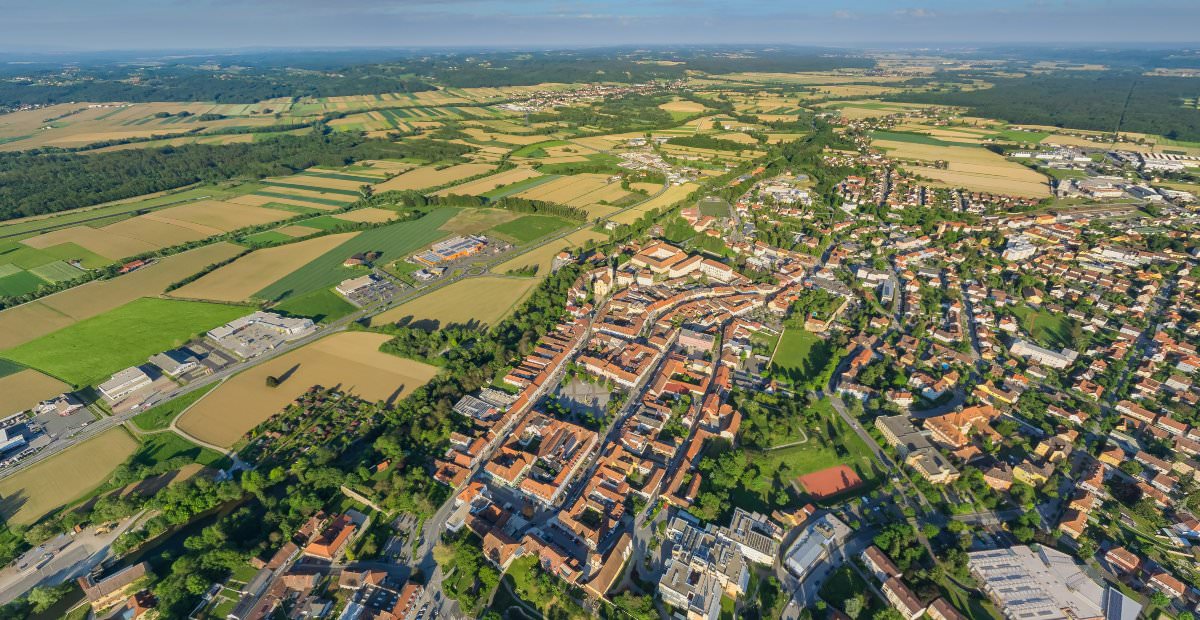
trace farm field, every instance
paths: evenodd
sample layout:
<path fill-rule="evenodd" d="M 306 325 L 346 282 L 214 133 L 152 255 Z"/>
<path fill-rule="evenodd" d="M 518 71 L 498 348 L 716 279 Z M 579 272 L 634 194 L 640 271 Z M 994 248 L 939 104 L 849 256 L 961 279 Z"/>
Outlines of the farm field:
<path fill-rule="evenodd" d="M 455 165 L 440 169 L 430 166 L 422 167 L 399 175 L 375 186 L 375 192 L 381 192 L 395 190 L 420 190 L 439 186 L 488 172 L 496 167 L 492 165 L 480 163 L 467 163 Z"/>
<path fill-rule="evenodd" d="M 481 195 L 499 188 L 529 179 L 541 176 L 537 171 L 527 167 L 518 167 L 512 169 L 462 184 L 443 189 L 434 194 L 440 196 L 453 194 L 460 195 Z"/>
<path fill-rule="evenodd" d="M 306 294 L 290 298 L 272 308 L 273 311 L 282 312 L 292 316 L 305 316 L 316 322 L 327 322 L 343 317 L 353 312 L 358 308 L 330 289 L 320 289 Z"/>
<path fill-rule="evenodd" d="M 0 312 L 0 349 L 11 348 L 72 324 L 126 304 L 142 297 L 158 295 L 170 284 L 197 272 L 206 266 L 236 256 L 243 248 L 235 244 L 219 242 L 167 257 L 131 273 L 111 279 L 91 282 Z"/>
<path fill-rule="evenodd" d="M 572 225 L 567 221 L 557 217 L 537 215 L 527 215 L 495 226 L 490 231 L 520 243 L 527 243 L 533 241 L 563 228 Z"/>
<path fill-rule="evenodd" d="M 77 386 L 92 385 L 107 379 L 114 372 L 133 365 L 144 363 L 149 356 L 182 344 L 192 337 L 252 311 L 247 307 L 154 298 L 142 298 L 110 311 L 74 324 L 14 348 L 0 351 L 0 356 L 40 370 Z"/>
<path fill-rule="evenodd" d="M 458 212 L 455 208 L 442 208 L 430 212 L 417 220 L 400 222 L 364 231 L 348 239 L 311 260 L 299 268 L 254 293 L 254 297 L 267 300 L 279 300 L 292 296 L 299 296 L 317 290 L 330 287 L 347 278 L 362 274 L 363 269 L 342 267 L 342 263 L 348 257 L 358 253 L 377 251 L 383 253 L 379 262 L 387 262 L 401 258 L 444 237 L 446 233 L 439 228 Z"/>
<path fill-rule="evenodd" d="M 13 524 L 24 525 L 32 524 L 46 514 L 85 495 L 103 483 L 114 469 L 134 453 L 139 444 L 123 429 L 118 427 L 106 431 L 95 437 L 52 456 L 0 481 L 0 517 Z"/>
<path fill-rule="evenodd" d="M 549 182 L 541 184 L 516 194 L 518 197 L 570 205 L 571 206 L 582 206 L 603 200 L 616 201 L 627 194 L 618 183 L 609 183 L 607 174 L 578 174 L 570 176 L 564 176 Z"/>
<path fill-rule="evenodd" d="M 442 230 L 461 235 L 477 234 L 488 230 L 496 226 L 517 218 L 518 214 L 508 210 L 496 208 L 462 208 L 448 221 L 440 227 Z"/>
<path fill-rule="evenodd" d="M 23 369 L 11 374 L 0 376 L 0 418 L 22 411 L 28 410 L 39 402 L 60 394 L 70 389 L 70 386 L 54 378 L 33 369 Z"/>
<path fill-rule="evenodd" d="M 433 366 L 379 352 L 379 347 L 390 336 L 365 332 L 345 332 L 335 334 L 252 368 L 226 381 L 185 413 L 178 423 L 179 428 L 198 439 L 221 446 L 232 446 L 248 431 L 278 412 L 313 385 L 339 386 L 368 400 L 395 401 L 432 379 L 439 370 Z M 285 377 L 277 388 L 266 387 L 267 376 Z"/>
<path fill-rule="evenodd" d="M 1044 176 L 1020 164 L 1008 161 L 999 155 L 983 148 L 971 146 L 944 146 L 933 144 L 922 144 L 910 141 L 874 140 L 872 144 L 887 151 L 889 156 L 894 158 L 932 162 L 940 160 L 947 161 L 949 168 L 944 170 L 930 166 L 902 166 L 915 173 L 933 179 L 948 187 L 963 187 L 970 190 L 996 192 L 1037 198 L 1049 196 L 1049 187 Z"/>
<path fill-rule="evenodd" d="M 636 221 L 650 211 L 656 209 L 665 209 L 684 199 L 700 186 L 695 183 L 683 183 L 685 184 L 670 187 L 660 195 L 649 199 L 608 219 L 619 224 L 630 224 Z"/>
<path fill-rule="evenodd" d="M 370 223 L 376 223 L 385 222 L 396 218 L 398 214 L 394 211 L 386 209 L 374 207 L 368 207 L 337 214 L 331 217 L 342 220 L 359 223 L 365 222 Z"/>
<path fill-rule="evenodd" d="M 398 323 L 427 326 L 431 329 L 459 324 L 475 323 L 487 325 L 495 325 L 509 314 L 538 282 L 536 278 L 514 278 L 494 276 L 487 276 L 461 280 L 394 308 L 372 318 L 371 325 Z"/>
<path fill-rule="evenodd" d="M 258 291 L 359 234 L 352 232 L 329 235 L 282 246 L 258 250 L 216 270 L 172 292 L 172 297 L 225 301 L 245 301 Z"/>
<path fill-rule="evenodd" d="M 564 249 L 581 246 L 588 241 L 605 239 L 608 235 L 588 229 L 584 229 L 568 234 L 561 239 L 549 242 L 512 258 L 492 268 L 491 272 L 499 274 L 533 265 L 538 267 L 537 275 L 541 277 L 549 273 L 554 257 Z"/>

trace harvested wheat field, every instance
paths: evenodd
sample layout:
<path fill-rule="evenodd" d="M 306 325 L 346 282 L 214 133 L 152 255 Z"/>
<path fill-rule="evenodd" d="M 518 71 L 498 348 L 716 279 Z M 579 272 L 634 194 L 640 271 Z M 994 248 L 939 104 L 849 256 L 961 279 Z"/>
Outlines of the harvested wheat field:
<path fill-rule="evenodd" d="M 240 246 L 223 241 L 164 258 L 148 266 L 112 279 L 91 282 L 0 312 L 0 349 L 11 348 L 71 325 L 77 321 L 92 317 L 126 304 L 138 298 L 159 295 L 172 283 L 197 272 L 209 265 L 229 259 L 245 249 Z"/>
<path fill-rule="evenodd" d="M 406 172 L 375 186 L 375 191 L 379 192 L 395 190 L 417 190 L 435 187 L 484 173 L 494 169 L 495 165 L 479 163 L 469 163 L 451 166 L 440 170 L 430 166 L 423 167 Z"/>
<path fill-rule="evenodd" d="M 604 185 L 593 190 L 570 199 L 564 203 L 570 206 L 581 207 L 604 202 L 611 203 L 615 203 L 627 197 L 630 193 L 622 188 L 620 183 L 615 182 Z"/>
<path fill-rule="evenodd" d="M 601 174 L 578 174 L 570 176 L 565 176 L 536 186 L 530 189 L 520 192 L 516 196 L 533 200 L 540 200 L 565 204 L 581 196 L 609 186 L 608 176 Z M 614 183 L 615 187 L 620 188 L 619 184 Z"/>
<path fill-rule="evenodd" d="M 885 149 L 892 158 L 933 162 L 940 160 L 948 162 L 949 169 L 945 170 L 921 166 L 909 167 L 912 171 L 955 187 L 963 187 L 970 190 L 1002 193 L 1039 198 L 1049 196 L 1049 187 L 1044 176 L 1020 164 L 1008 161 L 1001 156 L 984 148 L 965 146 L 945 146 L 886 140 L 874 140 L 873 146 Z"/>
<path fill-rule="evenodd" d="M 117 260 L 130 256 L 153 251 L 163 246 L 91 227 L 80 225 L 49 232 L 23 240 L 22 243 L 31 247 L 42 249 L 63 243 L 74 243 L 90 251 L 110 259 Z"/>
<path fill-rule="evenodd" d="M 103 483 L 117 466 L 134 453 L 138 444 L 123 428 L 117 427 L 103 432 L 95 437 L 48 458 L 0 481 L 0 517 L 13 524 L 26 525 L 34 523 L 43 516 L 82 497 Z"/>
<path fill-rule="evenodd" d="M 218 301 L 243 301 L 249 299 L 252 295 L 358 234 L 351 232 L 323 236 L 308 240 L 255 251 L 196 280 L 172 292 L 173 297 Z"/>
<path fill-rule="evenodd" d="M 483 194 L 497 188 L 538 176 L 539 173 L 528 167 L 519 167 L 459 185 L 453 186 L 436 192 L 435 195 L 446 195 L 450 194 L 465 195 L 476 195 Z"/>
<path fill-rule="evenodd" d="M 630 224 L 636 221 L 653 209 L 665 209 L 684 199 L 700 186 L 695 183 L 685 183 L 681 185 L 672 186 L 658 196 L 647 200 L 629 209 L 611 217 L 611 221 L 621 224 Z"/>
<path fill-rule="evenodd" d="M 170 222 L 153 218 L 152 213 L 123 220 L 98 229 L 116 236 L 135 239 L 161 248 L 201 239 L 222 233 L 224 231 L 187 222 Z"/>
<path fill-rule="evenodd" d="M 331 189 L 351 191 L 357 192 L 364 183 L 363 181 L 359 181 L 311 175 L 298 174 L 286 177 L 267 179 L 268 183 L 275 182 L 293 184 L 322 189 Z"/>
<path fill-rule="evenodd" d="M 475 322 L 487 325 L 494 325 L 505 318 L 525 297 L 528 292 L 538 284 L 537 278 L 512 278 L 488 276 L 461 280 L 392 309 L 373 318 L 370 324 L 379 325 L 403 321 L 407 323 L 425 324 L 434 329 L 451 325 Z"/>
<path fill-rule="evenodd" d="M 670 112 L 679 112 L 691 114 L 702 112 L 707 109 L 704 105 L 693 101 L 685 100 L 676 100 L 657 106 L 661 109 Z"/>
<path fill-rule="evenodd" d="M 475 140 L 486 142 L 498 142 L 520 146 L 537 143 L 546 140 L 545 134 L 523 135 L 519 135 L 507 134 L 492 130 L 475 127 L 463 128 L 463 132 Z"/>
<path fill-rule="evenodd" d="M 495 208 L 463 208 L 439 229 L 461 235 L 476 234 L 517 218 L 517 214 L 507 210 Z"/>
<path fill-rule="evenodd" d="M 932 185 L 953 188 L 964 188 L 968 190 L 1037 198 L 1042 198 L 1050 195 L 1048 184 L 1044 179 L 1022 178 L 1015 178 L 1011 173 L 999 172 L 993 166 L 951 163 L 949 170 L 928 167 L 910 166 L 902 166 L 909 172 L 934 180 Z M 1028 171 L 1040 177 L 1035 171 Z"/>
<path fill-rule="evenodd" d="M 327 337 L 247 370 L 227 380 L 192 406 L 176 423 L 181 430 L 203 441 L 221 446 L 232 446 L 247 432 L 285 407 L 313 385 L 336 386 L 369 400 L 395 401 L 426 383 L 438 373 L 437 367 L 379 352 L 380 345 L 391 338 L 387 335 L 364 332 L 342 332 Z M 280 386 L 273 388 L 265 386 L 268 375 L 281 378 Z"/>
<path fill-rule="evenodd" d="M 0 416 L 7 416 L 17 412 L 28 410 L 39 402 L 55 396 L 69 390 L 70 386 L 50 376 L 33 369 L 25 369 L 10 375 L 0 377 Z"/>
<path fill-rule="evenodd" d="M 184 205 L 157 211 L 144 217 L 172 223 L 183 222 L 216 229 L 226 232 L 246 227 L 272 223 L 295 215 L 283 210 L 211 200 L 201 200 Z"/>
<path fill-rule="evenodd" d="M 293 224 L 273 229 L 273 231 L 295 238 L 304 237 L 321 231 L 319 229 L 301 225 Z"/>
<path fill-rule="evenodd" d="M 335 218 L 352 222 L 358 222 L 379 223 L 388 221 L 396 218 L 398 214 L 394 211 L 386 209 L 374 207 L 368 207 L 334 215 Z"/>

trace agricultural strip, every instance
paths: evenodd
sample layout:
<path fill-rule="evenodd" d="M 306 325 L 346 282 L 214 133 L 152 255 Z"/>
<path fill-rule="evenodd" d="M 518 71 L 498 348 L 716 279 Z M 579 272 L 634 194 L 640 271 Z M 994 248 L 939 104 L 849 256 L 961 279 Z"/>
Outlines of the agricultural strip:
<path fill-rule="evenodd" d="M 258 250 L 216 270 L 172 292 L 173 297 L 223 301 L 243 301 L 248 299 L 257 291 L 303 266 L 360 233 L 351 232 L 323 236 L 282 246 Z"/>
<path fill-rule="evenodd" d="M 179 428 L 198 439 L 222 446 L 231 446 L 247 432 L 281 410 L 314 384 L 329 387 L 339 386 L 370 401 L 381 400 L 395 402 L 434 377 L 439 369 L 426 364 L 382 353 L 378 349 L 390 336 L 365 332 L 342 332 L 328 337 L 254 367 L 228 380 L 186 412 L 178 422 Z M 266 387 L 267 376 L 284 377 L 278 388 Z"/>

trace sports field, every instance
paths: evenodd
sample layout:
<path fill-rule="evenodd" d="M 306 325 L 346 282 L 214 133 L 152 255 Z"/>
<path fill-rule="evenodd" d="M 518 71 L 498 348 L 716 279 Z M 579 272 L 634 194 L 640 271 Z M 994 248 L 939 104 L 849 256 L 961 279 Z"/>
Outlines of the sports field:
<path fill-rule="evenodd" d="M 362 268 L 348 268 L 341 266 L 345 259 L 355 254 L 374 251 L 381 252 L 380 263 L 389 262 L 403 257 L 446 236 L 446 232 L 439 228 L 455 215 L 458 209 L 445 208 L 435 210 L 416 220 L 400 222 L 364 231 L 334 247 L 295 270 L 254 293 L 254 297 L 266 300 L 279 300 L 330 287 L 347 278 L 362 274 Z"/>
<path fill-rule="evenodd" d="M 29 409 L 39 402 L 50 398 L 69 390 L 70 386 L 54 378 L 32 369 L 23 369 L 11 374 L 0 376 L 0 417 L 5 417 L 12 414 Z"/>
<path fill-rule="evenodd" d="M 160 294 L 170 284 L 196 272 L 208 265 L 228 259 L 244 249 L 240 246 L 219 242 L 164 258 L 148 266 L 112 279 L 92 282 L 0 312 L 0 349 L 10 348 L 128 303 L 138 298 Z"/>
<path fill-rule="evenodd" d="M 537 215 L 528 215 L 494 226 L 491 231 L 520 243 L 526 243 L 537 239 L 571 225 L 568 221 L 557 217 Z"/>
<path fill-rule="evenodd" d="M 24 525 L 32 524 L 48 513 L 84 496 L 104 482 L 115 468 L 134 452 L 138 444 L 124 429 L 118 427 L 106 431 L 80 444 L 48 458 L 0 481 L 0 517 L 13 524 Z"/>
<path fill-rule="evenodd" d="M 176 297 L 220 301 L 245 301 L 258 291 L 359 234 L 352 232 L 329 235 L 282 246 L 258 250 L 216 270 L 172 292 L 172 296 Z"/>
<path fill-rule="evenodd" d="M 182 344 L 194 336 L 252 311 L 248 307 L 153 298 L 142 298 L 97 316 L 87 319 L 14 348 L 0 351 L 1 356 L 40 370 L 77 386 L 92 385 L 105 380 L 114 372 L 133 365 L 144 363 L 149 356 Z"/>
<path fill-rule="evenodd" d="M 373 317 L 370 324 L 374 326 L 399 322 L 426 325 L 432 328 L 475 322 L 487 325 L 494 325 L 507 316 L 539 281 L 534 278 L 510 278 L 489 276 L 461 280 Z"/>
<path fill-rule="evenodd" d="M 862 481 L 854 470 L 845 465 L 837 465 L 821 470 L 799 476 L 798 481 L 808 493 L 817 499 L 824 499 L 855 488 L 861 485 Z"/>
<path fill-rule="evenodd" d="M 231 446 L 248 431 L 281 410 L 313 385 L 339 386 L 370 401 L 382 400 L 393 402 L 426 383 L 437 374 L 438 369 L 429 365 L 379 352 L 379 346 L 390 338 L 386 335 L 364 332 L 341 332 L 249 369 L 226 381 L 185 413 L 178 422 L 179 428 L 201 440 L 221 446 Z M 274 388 L 266 387 L 267 376 L 282 378 L 280 385 Z"/>

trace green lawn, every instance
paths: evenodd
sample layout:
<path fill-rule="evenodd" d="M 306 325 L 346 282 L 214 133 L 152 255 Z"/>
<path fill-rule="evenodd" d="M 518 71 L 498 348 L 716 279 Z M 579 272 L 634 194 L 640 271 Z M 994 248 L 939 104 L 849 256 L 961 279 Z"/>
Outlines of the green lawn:
<path fill-rule="evenodd" d="M 1020 325 L 1038 344 L 1055 349 L 1066 347 L 1078 349 L 1084 336 L 1083 330 L 1076 331 L 1077 322 L 1069 317 L 1042 310 L 1036 310 L 1027 306 L 1014 306 L 1010 308 Z"/>
<path fill-rule="evenodd" d="M 275 311 L 283 312 L 289 315 L 307 317 L 317 322 L 327 322 L 335 320 L 354 312 L 357 308 L 336 293 L 329 289 L 321 289 L 296 297 L 291 297 L 271 309 Z"/>
<path fill-rule="evenodd" d="M 193 462 L 199 463 L 206 466 L 216 466 L 225 456 L 216 451 L 196 445 L 173 432 L 165 432 L 144 436 L 141 441 L 141 445 L 130 458 L 131 465 L 151 467 L 176 458 L 186 458 Z"/>
<path fill-rule="evenodd" d="M 300 220 L 294 224 L 323 230 L 333 230 L 339 228 L 344 228 L 355 225 L 354 223 L 327 215 L 322 215 L 310 219 Z"/>
<path fill-rule="evenodd" d="M 214 384 L 198 389 L 159 405 L 137 415 L 132 418 L 134 424 L 141 430 L 148 431 L 163 429 L 167 428 L 175 417 L 204 395 L 217 386 Z"/>
<path fill-rule="evenodd" d="M 14 297 L 23 295 L 37 291 L 39 287 L 49 283 L 28 271 L 20 271 L 11 275 L 0 277 L 0 297 Z"/>
<path fill-rule="evenodd" d="M 568 142 L 561 140 L 550 140 L 526 145 L 512 152 L 512 156 L 517 157 L 544 157 L 548 154 L 543 149 L 558 146 L 566 146 Z"/>
<path fill-rule="evenodd" d="M 987 137 L 999 140 L 1022 143 L 1038 143 L 1050 135 L 1049 132 L 1029 132 L 1012 129 L 1007 129 Z"/>
<path fill-rule="evenodd" d="M 771 367 L 796 384 L 811 380 L 819 376 L 829 362 L 832 354 L 827 345 L 819 336 L 799 328 L 786 328 L 781 336 Z"/>
<path fill-rule="evenodd" d="M 519 243 L 527 243 L 545 236 L 570 225 L 570 223 L 558 217 L 538 215 L 527 215 L 517 219 L 497 225 L 491 231 L 514 240 Z"/>
<path fill-rule="evenodd" d="M 366 230 L 256 293 L 255 297 L 268 300 L 281 300 L 291 297 L 298 297 L 317 290 L 331 287 L 343 280 L 363 273 L 362 269 L 347 268 L 342 266 L 343 261 L 354 254 L 372 251 L 381 251 L 380 263 L 399 259 L 446 236 L 446 232 L 440 229 L 458 210 L 454 208 L 439 208 L 416 220 L 405 221 Z"/>
<path fill-rule="evenodd" d="M 16 347 L 0 352 L 0 356 L 46 372 L 76 386 L 93 385 L 108 379 L 112 373 L 130 366 L 144 364 L 151 355 L 183 344 L 193 337 L 210 329 L 251 312 L 249 308 L 242 306 L 151 298 L 142 298 Z"/>
<path fill-rule="evenodd" d="M 23 366 L 14 362 L 0 358 L 0 377 L 2 377 L 17 373 L 25 369 Z"/>

